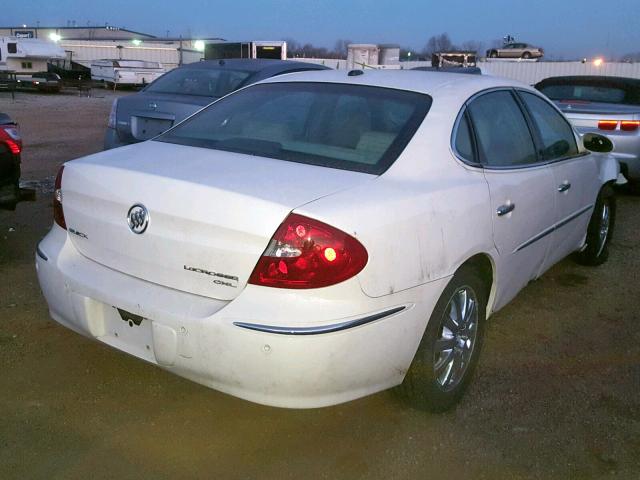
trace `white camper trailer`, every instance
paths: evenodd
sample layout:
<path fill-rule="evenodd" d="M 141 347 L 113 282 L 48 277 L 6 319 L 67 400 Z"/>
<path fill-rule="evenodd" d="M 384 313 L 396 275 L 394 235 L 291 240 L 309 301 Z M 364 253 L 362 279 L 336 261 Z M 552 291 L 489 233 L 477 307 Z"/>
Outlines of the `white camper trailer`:
<path fill-rule="evenodd" d="M 36 72 L 47 72 L 47 63 L 51 60 L 65 59 L 65 51 L 53 42 L 29 38 L 7 37 L 0 37 L 0 70 L 11 71 L 17 74 L 30 75 Z"/>
<path fill-rule="evenodd" d="M 96 60 L 91 63 L 91 78 L 95 81 L 102 81 L 108 86 L 122 85 L 127 86 L 141 86 L 150 83 L 165 73 L 165 69 L 160 63 L 156 62 L 139 60 L 105 59 L 101 60 Z"/>

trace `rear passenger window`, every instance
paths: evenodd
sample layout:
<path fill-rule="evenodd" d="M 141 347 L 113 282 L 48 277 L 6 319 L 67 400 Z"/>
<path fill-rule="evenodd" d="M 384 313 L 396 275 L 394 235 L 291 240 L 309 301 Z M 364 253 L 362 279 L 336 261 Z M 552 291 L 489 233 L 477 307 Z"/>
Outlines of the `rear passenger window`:
<path fill-rule="evenodd" d="M 482 163 L 490 167 L 518 167 L 533 164 L 538 161 L 533 140 L 523 114 L 515 99 L 509 91 L 496 91 L 478 97 L 469 104 L 468 108 L 475 131 Z"/>
<path fill-rule="evenodd" d="M 475 162 L 472 140 L 471 139 L 471 133 L 465 112 L 463 113 L 460 120 L 456 133 L 454 145 L 459 156 L 468 161 Z"/>
<path fill-rule="evenodd" d="M 541 138 L 542 144 L 541 156 L 545 160 L 553 160 L 565 157 L 577 155 L 578 150 L 572 128 L 559 112 L 558 112 L 544 100 L 534 94 L 523 92 L 519 93 L 537 126 Z"/>

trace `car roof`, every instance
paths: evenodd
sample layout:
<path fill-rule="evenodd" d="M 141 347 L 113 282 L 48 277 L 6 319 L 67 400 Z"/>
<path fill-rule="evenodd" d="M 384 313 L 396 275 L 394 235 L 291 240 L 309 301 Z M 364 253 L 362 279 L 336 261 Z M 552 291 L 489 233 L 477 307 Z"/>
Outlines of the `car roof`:
<path fill-rule="evenodd" d="M 184 65 L 179 68 L 200 69 L 233 69 L 242 70 L 250 72 L 259 72 L 265 70 L 283 70 L 298 69 L 321 70 L 328 69 L 328 67 L 314 63 L 289 60 L 267 59 L 218 59 L 214 60 L 205 60 Z"/>
<path fill-rule="evenodd" d="M 517 87 L 529 90 L 533 90 L 530 86 L 513 80 L 487 75 L 471 75 L 463 73 L 431 72 L 408 70 L 356 70 L 350 72 L 364 72 L 360 74 L 351 74 L 346 70 L 328 70 L 326 71 L 311 71 L 288 74 L 270 78 L 258 83 L 297 82 L 316 82 L 341 83 L 397 89 L 427 94 L 433 96 L 437 94 L 443 95 L 446 91 L 447 96 L 455 96 L 467 98 L 475 92 L 496 87 Z"/>

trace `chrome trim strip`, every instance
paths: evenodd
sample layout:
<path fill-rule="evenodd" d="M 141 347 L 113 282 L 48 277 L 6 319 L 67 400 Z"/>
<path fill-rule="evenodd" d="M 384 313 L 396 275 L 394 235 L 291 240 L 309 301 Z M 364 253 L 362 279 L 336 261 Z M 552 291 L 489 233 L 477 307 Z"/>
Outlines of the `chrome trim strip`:
<path fill-rule="evenodd" d="M 39 257 L 43 260 L 48 262 L 48 258 L 40 248 L 39 244 L 36 249 L 36 252 L 38 256 Z"/>
<path fill-rule="evenodd" d="M 405 310 L 407 306 L 400 306 L 392 309 L 365 317 L 340 323 L 327 325 L 310 327 L 289 327 L 264 325 L 241 322 L 233 322 L 233 325 L 242 328 L 261 332 L 285 335 L 313 335 L 331 333 L 361 326 Z"/>
<path fill-rule="evenodd" d="M 515 253 L 529 246 L 539 240 L 554 232 L 591 209 L 595 205 L 591 204 L 581 209 L 563 220 L 552 226 L 546 229 L 521 245 L 515 249 L 513 253 Z"/>

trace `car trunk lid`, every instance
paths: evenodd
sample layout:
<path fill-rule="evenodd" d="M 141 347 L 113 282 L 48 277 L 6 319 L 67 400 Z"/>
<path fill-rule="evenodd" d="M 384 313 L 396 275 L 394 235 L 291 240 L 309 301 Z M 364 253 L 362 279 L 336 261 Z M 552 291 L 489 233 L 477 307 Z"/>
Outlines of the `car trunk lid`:
<path fill-rule="evenodd" d="M 216 98 L 190 95 L 148 94 L 143 92 L 135 95 L 118 99 L 116 128 L 120 140 L 131 143 L 147 140 L 160 134 L 215 100 Z"/>
<path fill-rule="evenodd" d="M 79 252 L 98 263 L 138 278 L 177 289 L 221 300 L 230 300 L 239 294 L 276 229 L 294 208 L 329 194 L 349 188 L 375 177 L 370 175 L 253 156 L 151 141 L 101 153 L 67 164 L 62 185 L 64 211 L 70 238 Z M 145 233 L 135 234 L 128 225 L 128 213 L 133 205 L 144 205 L 150 216 Z"/>
<path fill-rule="evenodd" d="M 567 100 L 563 100 L 555 102 L 572 124 L 579 129 L 598 129 L 598 122 L 602 120 L 636 120 L 640 119 L 640 106 L 579 101 Z"/>

